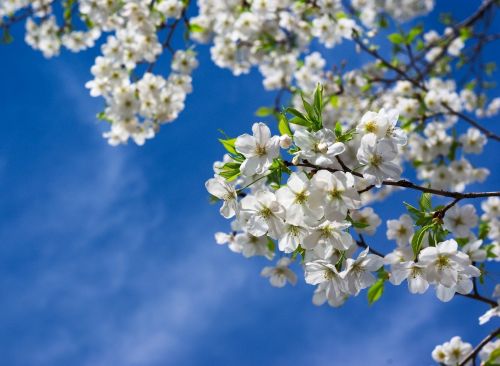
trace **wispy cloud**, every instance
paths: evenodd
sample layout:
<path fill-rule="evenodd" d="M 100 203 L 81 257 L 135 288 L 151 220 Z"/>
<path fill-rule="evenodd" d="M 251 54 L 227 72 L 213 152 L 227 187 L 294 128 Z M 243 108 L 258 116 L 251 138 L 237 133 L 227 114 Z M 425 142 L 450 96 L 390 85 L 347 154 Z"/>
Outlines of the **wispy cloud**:
<path fill-rule="evenodd" d="M 130 151 L 118 149 L 112 151 L 100 142 L 63 158 L 45 174 L 48 180 L 25 182 L 22 189 L 40 192 L 40 197 L 25 204 L 18 214 L 0 224 L 0 231 L 12 240 L 11 245 L 38 246 L 33 263 L 25 263 L 26 272 L 3 283 L 3 289 L 10 293 L 10 297 L 0 300 L 3 309 L 11 309 L 10 315 L 32 323 L 25 334 L 16 343 L 16 349 L 9 349 L 10 358 L 20 364 L 41 365 L 71 364 L 92 365 L 132 365 L 177 364 L 176 360 L 188 357 L 192 344 L 212 327 L 220 305 L 234 289 L 242 288 L 250 269 L 227 263 L 220 251 L 207 248 L 215 248 L 209 222 L 204 219 L 202 210 L 182 227 L 168 227 L 175 211 L 150 197 L 148 184 L 140 167 Z M 60 83 L 85 124 L 84 111 L 90 108 L 85 95 L 75 88 L 81 83 L 70 70 L 59 65 L 57 69 Z M 214 270 L 222 266 L 227 277 L 221 278 Z M 49 324 L 44 324 L 43 315 L 53 317 Z M 35 333 L 37 327 L 43 327 L 44 336 Z"/>
<path fill-rule="evenodd" d="M 51 183 L 41 187 L 45 197 L 25 207 L 22 214 L 3 224 L 3 228 L 16 233 L 18 244 L 38 242 L 39 250 L 33 272 L 17 278 L 24 284 L 11 282 L 6 286 L 11 292 L 11 298 L 3 300 L 7 307 L 17 303 L 16 315 L 35 319 L 40 314 L 54 314 L 53 323 L 46 328 L 47 337 L 41 340 L 35 334 L 25 334 L 29 354 L 16 349 L 16 358 L 31 365 L 54 365 L 76 356 L 78 364 L 99 365 L 134 365 L 175 364 L 174 360 L 187 356 L 193 342 L 210 328 L 218 307 L 233 289 L 240 288 L 247 277 L 250 268 L 225 263 L 217 251 L 204 248 L 215 248 L 212 237 L 205 235 L 210 224 L 195 215 L 191 224 L 176 229 L 174 242 L 168 242 L 172 228 L 166 227 L 173 212 L 159 204 L 145 198 L 148 188 L 140 170 L 127 154 L 109 154 L 103 148 L 85 152 L 85 160 L 69 159 L 66 166 L 57 168 L 61 175 L 53 176 Z M 225 266 L 226 278 L 215 275 L 215 268 Z M 172 249 L 159 251 L 158 244 Z M 185 244 L 197 240 L 197 244 L 190 247 Z M 158 257 L 157 252 L 165 253 L 165 257 Z M 100 164 L 87 164 L 88 159 Z M 29 231 L 23 233 L 22 227 L 28 227 Z M 163 232 L 165 239 L 158 238 Z"/>

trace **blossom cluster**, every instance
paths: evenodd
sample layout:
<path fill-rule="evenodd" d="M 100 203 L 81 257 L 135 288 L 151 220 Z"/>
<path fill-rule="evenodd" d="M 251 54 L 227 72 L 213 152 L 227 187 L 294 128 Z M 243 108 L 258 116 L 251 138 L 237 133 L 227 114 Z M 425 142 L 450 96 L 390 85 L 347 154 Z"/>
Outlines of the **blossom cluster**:
<path fill-rule="evenodd" d="M 333 121 L 339 121 L 347 128 L 359 128 L 351 121 L 359 121 L 369 110 L 395 110 L 399 114 L 402 128 L 408 135 L 408 144 L 398 150 L 398 159 L 410 162 L 416 171 L 418 179 L 427 182 L 432 188 L 445 189 L 462 192 L 470 184 L 484 181 L 489 175 L 488 169 L 473 166 L 467 155 L 476 155 L 481 154 L 488 138 L 475 127 L 471 127 L 460 134 L 456 133 L 458 118 L 454 115 L 447 113 L 446 106 L 457 112 L 474 112 L 478 115 L 491 117 L 498 114 L 500 105 L 500 98 L 493 98 L 487 104 L 485 95 L 477 95 L 470 89 L 457 90 L 456 83 L 451 79 L 431 78 L 425 82 L 425 90 L 417 88 L 408 80 L 397 81 L 390 89 L 384 86 L 375 87 L 369 80 L 380 73 L 375 64 L 369 64 L 362 69 L 347 72 L 342 75 L 336 75 L 330 70 L 325 71 L 326 61 L 317 51 L 306 57 L 303 65 L 295 74 L 298 85 L 304 93 L 312 93 L 319 82 L 324 86 L 325 99 L 331 101 L 324 106 L 325 125 L 333 129 Z M 298 94 L 292 100 L 294 107 L 300 110 L 302 101 Z M 355 151 L 360 140 L 359 136 L 352 141 L 350 150 Z M 378 98 L 372 98 L 375 92 Z"/>
<path fill-rule="evenodd" d="M 184 107 L 184 101 L 192 89 L 191 73 L 197 66 L 196 53 L 191 48 L 175 51 L 159 37 L 167 32 L 166 38 L 171 37 L 168 32 L 174 29 L 173 25 L 180 21 L 187 4 L 179 0 L 166 0 L 154 1 L 144 0 L 122 1 L 83 0 L 63 2 L 64 14 L 61 20 L 57 13 L 57 6 L 51 0 L 25 1 L 4 1 L 0 6 L 0 23 L 9 21 L 9 15 L 24 10 L 29 16 L 26 22 L 26 42 L 33 48 L 39 50 L 48 58 L 59 55 L 62 47 L 73 52 L 78 52 L 95 46 L 97 41 L 103 35 L 107 36 L 100 46 L 102 55 L 97 57 L 90 71 L 95 78 L 86 84 L 92 97 L 103 97 L 105 101 L 105 110 L 97 117 L 111 124 L 109 132 L 103 133 L 111 145 L 123 144 L 132 138 L 139 146 L 155 135 L 161 124 L 175 120 Z M 170 74 L 165 75 L 165 66 L 159 74 L 153 71 L 155 64 L 159 61 L 166 48 L 171 52 Z"/>
<path fill-rule="evenodd" d="M 435 347 L 432 353 L 433 360 L 442 365 L 451 366 L 455 366 L 464 362 L 471 352 L 472 352 L 473 348 L 471 344 L 463 341 L 459 336 L 455 336 L 449 341 Z M 500 348 L 500 339 L 487 343 L 479 352 L 480 365 L 496 365 L 500 363 L 500 357 L 497 352 Z M 469 362 L 466 364 L 469 365 L 473 363 Z M 493 352 L 497 351 L 496 354 Z"/>
<path fill-rule="evenodd" d="M 472 345 L 463 341 L 459 336 L 455 336 L 448 342 L 446 342 L 441 345 L 436 346 L 432 353 L 432 358 L 437 362 L 449 366 L 455 366 L 464 361 L 467 356 L 473 349 Z"/>
<path fill-rule="evenodd" d="M 214 42 L 211 51 L 213 61 L 220 67 L 229 68 L 236 75 L 248 72 L 252 66 L 257 66 L 264 77 L 264 86 L 268 89 L 276 89 L 291 85 L 295 72 L 298 68 L 300 55 L 307 52 L 311 41 L 315 38 L 327 48 L 331 48 L 345 40 L 351 40 L 353 30 L 361 30 L 362 25 L 367 29 L 378 29 L 380 14 L 389 14 L 399 20 L 407 20 L 430 11 L 434 5 L 434 0 L 419 1 L 405 0 L 403 5 L 399 2 L 382 0 L 361 1 L 355 0 L 351 2 L 352 9 L 360 13 L 359 22 L 348 16 L 350 9 L 339 0 L 303 1 L 281 0 L 270 0 L 236 1 L 198 0 L 199 15 L 190 19 L 192 23 L 198 26 L 198 32 L 192 34 L 193 39 L 203 42 Z"/>
<path fill-rule="evenodd" d="M 227 243 L 230 249 L 247 257 L 258 255 L 273 259 L 276 248 L 281 258 L 275 269 L 267 268 L 262 272 L 275 285 L 283 286 L 288 281 L 295 283 L 296 279 L 288 267 L 297 256 L 301 256 L 305 282 L 317 286 L 313 300 L 316 305 L 328 301 L 331 306 L 340 306 L 350 296 L 356 296 L 364 289 L 387 280 L 397 286 L 407 279 L 409 291 L 413 293 L 424 293 L 432 284 L 440 301 L 449 301 L 455 293 L 468 294 L 473 290 L 472 279 L 482 274 L 475 264 L 486 260 L 487 254 L 483 240 L 475 238 L 471 230 L 478 226 L 478 216 L 473 205 L 455 206 L 449 209 L 441 225 L 432 221 L 422 233 L 418 246 L 412 245 L 416 224 L 410 215 L 404 215 L 398 220 L 388 220 L 387 238 L 397 241 L 398 247 L 383 258 L 366 248 L 359 253 L 358 246 L 366 246 L 363 237 L 353 238 L 354 233 L 372 235 L 382 222 L 372 207 L 365 207 L 373 198 L 371 187 L 380 187 L 387 182 L 396 182 L 403 171 L 398 154 L 405 149 L 407 135 L 398 125 L 398 113 L 396 109 L 366 112 L 349 131 L 337 123 L 333 130 L 324 126 L 322 114 L 323 105 L 321 89 L 317 88 L 312 103 L 304 102 L 305 113 L 293 108 L 287 111 L 294 116 L 289 122 L 285 115 L 281 116 L 280 125 L 281 136 L 273 136 L 268 126 L 262 122 L 253 124 L 252 135 L 244 134 L 234 139 L 221 140 L 229 152 L 222 162 L 214 164 L 215 176 L 205 183 L 209 193 L 223 202 L 220 212 L 225 218 L 234 218 L 230 234 L 217 233 L 216 238 L 219 244 Z M 488 235 L 494 239 L 497 197 L 488 199 L 483 205 L 491 228 Z M 491 243 L 489 247 L 490 256 L 495 258 L 492 249 L 499 245 Z"/>
<path fill-rule="evenodd" d="M 92 96 L 105 98 L 105 110 L 97 117 L 112 124 L 111 129 L 103 135 L 113 145 L 126 143 L 129 139 L 140 145 L 155 135 L 161 124 L 175 120 L 184 107 L 185 96 L 191 92 L 191 73 L 197 64 L 195 53 L 187 41 L 186 50 L 175 50 L 172 41 L 176 27 L 185 26 L 191 40 L 200 43 L 210 43 L 212 59 L 218 66 L 230 69 L 236 75 L 249 72 L 252 67 L 257 66 L 263 76 L 265 89 L 291 88 L 296 82 L 303 88 L 305 82 L 314 85 L 319 81 L 306 73 L 311 68 L 321 69 L 324 65 L 309 57 L 305 67 L 301 66 L 301 56 L 310 54 L 311 43 L 316 39 L 327 48 L 352 39 L 353 33 L 378 29 L 382 18 L 387 14 L 399 20 L 407 20 L 431 11 L 435 1 L 404 0 L 404 4 L 389 0 L 354 1 L 347 5 L 338 0 L 303 1 L 293 0 L 264 0 L 239 1 L 197 0 L 198 15 L 187 17 L 188 0 L 74 0 L 63 2 L 60 7 L 51 0 L 11 0 L 0 3 L 0 23 L 6 31 L 11 21 L 27 18 L 25 40 L 33 48 L 41 51 L 45 57 L 56 57 L 63 47 L 75 53 L 100 44 L 102 55 L 97 57 L 91 71 L 94 78 L 86 84 Z M 154 64 L 165 61 L 161 57 L 166 51 L 172 55 L 171 72 L 153 72 Z M 152 88 L 151 92 L 144 91 L 148 86 Z M 359 20 L 354 13 L 360 13 Z"/>

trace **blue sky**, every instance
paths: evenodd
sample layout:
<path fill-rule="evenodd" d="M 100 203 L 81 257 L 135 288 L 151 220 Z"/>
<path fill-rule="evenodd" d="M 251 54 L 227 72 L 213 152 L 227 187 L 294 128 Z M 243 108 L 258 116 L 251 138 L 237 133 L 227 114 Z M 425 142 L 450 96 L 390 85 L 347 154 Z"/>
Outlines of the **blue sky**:
<path fill-rule="evenodd" d="M 313 288 L 301 282 L 296 286 L 275 290 L 258 274 L 267 261 L 260 259 L 247 260 L 214 243 L 213 232 L 228 229 L 228 223 L 218 216 L 218 208 L 209 204 L 203 182 L 212 175 L 211 164 L 222 155 L 218 127 L 233 136 L 250 129 L 257 107 L 272 104 L 274 94 L 262 92 L 261 78 L 255 73 L 237 78 L 211 64 L 207 47 L 199 47 L 201 66 L 195 73 L 194 93 L 188 97 L 187 108 L 178 119 L 140 149 L 132 144 L 112 149 L 100 136 L 105 127 L 93 118 L 103 108 L 100 99 L 92 99 L 84 88 L 95 53 L 69 54 L 48 61 L 22 43 L 22 30 L 16 29 L 16 43 L 0 49 L 0 97 L 2 129 L 0 140 L 0 347 L 3 365 L 385 365 L 430 365 L 432 348 L 457 334 L 476 344 L 494 325 L 479 326 L 476 318 L 487 309 L 467 299 L 455 298 L 452 303 L 441 304 L 430 290 L 425 296 L 411 296 L 404 287 L 389 288 L 380 302 L 369 308 L 364 295 L 350 300 L 344 308 L 314 307 L 311 302 Z M 400 194 L 375 207 L 384 219 L 404 213 L 401 200 L 414 200 L 416 195 Z M 482 166 L 498 167 L 494 143 L 488 144 Z M 500 174 L 495 169 L 487 183 L 469 187 L 475 190 L 497 189 Z M 383 251 L 389 249 L 383 225 L 372 242 Z M 459 17 L 466 16 L 469 10 L 463 1 Z"/>

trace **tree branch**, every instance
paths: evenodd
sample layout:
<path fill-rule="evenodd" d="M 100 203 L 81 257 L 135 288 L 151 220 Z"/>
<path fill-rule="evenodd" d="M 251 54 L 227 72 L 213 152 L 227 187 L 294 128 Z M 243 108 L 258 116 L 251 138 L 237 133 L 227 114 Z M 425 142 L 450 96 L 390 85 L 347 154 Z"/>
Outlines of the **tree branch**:
<path fill-rule="evenodd" d="M 440 219 L 444 218 L 445 215 L 447 211 L 461 200 L 463 198 L 455 198 L 454 200 L 447 205 L 441 209 L 436 211 L 433 216 Z"/>
<path fill-rule="evenodd" d="M 461 294 L 457 292 L 456 295 L 463 296 L 461 297 L 466 297 L 472 299 L 474 299 L 487 304 L 491 306 L 491 307 L 495 307 L 498 306 L 498 303 L 493 300 L 479 294 L 472 293 L 466 294 Z"/>
<path fill-rule="evenodd" d="M 500 191 L 484 192 L 472 192 L 466 193 L 447 191 L 425 187 L 417 185 L 407 180 L 402 179 L 397 181 L 389 180 L 383 180 L 382 185 L 399 187 L 411 189 L 440 196 L 449 197 L 459 199 L 493 197 L 497 196 L 500 197 Z M 331 172 L 335 172 L 339 171 L 348 172 L 357 177 L 364 178 L 363 174 L 356 172 L 349 168 L 343 163 L 341 163 L 342 169 L 337 169 L 320 167 L 305 161 L 301 163 L 294 164 L 285 160 L 284 163 L 288 166 L 297 166 L 310 168 L 316 170 L 326 170 Z M 370 185 L 357 193 L 365 192 L 375 187 L 374 185 Z"/>
<path fill-rule="evenodd" d="M 361 233 L 360 235 L 358 232 L 359 240 L 356 240 L 356 244 L 361 247 L 364 248 L 369 248 L 369 252 L 373 254 L 377 255 L 383 258 L 385 255 L 380 252 L 379 252 L 371 247 L 369 247 L 365 241 L 365 240 Z"/>
<path fill-rule="evenodd" d="M 499 305 L 497 302 L 491 299 L 484 296 L 480 295 L 476 286 L 474 292 L 467 294 L 462 294 L 457 292 L 454 294 L 464 297 L 479 301 L 485 303 L 489 305 L 493 308 Z M 385 255 L 369 246 L 362 235 L 358 233 L 360 239 L 355 241 L 357 245 L 363 248 L 369 248 L 369 252 L 370 252 L 381 257 L 385 257 Z"/>
<path fill-rule="evenodd" d="M 472 360 L 476 357 L 483 347 L 498 335 L 500 335 L 500 328 L 498 328 L 495 330 L 480 342 L 467 356 L 458 366 L 465 366 L 468 362 Z"/>
<path fill-rule="evenodd" d="M 387 68 L 393 71 L 403 79 L 410 82 L 414 86 L 427 93 L 428 89 L 420 80 L 416 79 L 411 76 L 405 71 L 394 65 L 379 54 L 377 50 L 368 46 L 361 40 L 360 35 L 357 31 L 353 31 L 353 36 L 352 38 L 359 47 L 364 51 L 369 54 L 383 64 Z M 487 137 L 500 142 L 500 136 L 482 126 L 472 118 L 461 112 L 456 111 L 444 102 L 442 106 L 447 110 L 449 114 L 459 117 L 469 124 L 475 127 L 485 134 Z M 481 15 L 491 6 L 493 2 L 492 0 L 484 1 L 484 8 L 481 12 L 477 12 Z M 464 22 L 465 25 L 477 18 L 473 17 L 472 20 Z M 428 70 L 424 70 L 423 74 L 426 75 Z"/>

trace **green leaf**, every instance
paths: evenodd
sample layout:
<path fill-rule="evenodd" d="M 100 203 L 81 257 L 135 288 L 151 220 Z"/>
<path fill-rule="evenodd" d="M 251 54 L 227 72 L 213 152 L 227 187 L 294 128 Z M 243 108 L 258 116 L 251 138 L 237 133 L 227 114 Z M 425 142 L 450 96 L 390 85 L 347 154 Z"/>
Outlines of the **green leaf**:
<path fill-rule="evenodd" d="M 366 228 L 366 227 L 370 226 L 368 223 L 359 221 L 354 221 L 350 215 L 347 215 L 347 221 L 349 221 L 351 223 L 352 227 L 360 229 Z"/>
<path fill-rule="evenodd" d="M 292 259 L 295 260 L 300 253 L 301 258 L 304 259 L 305 255 L 305 249 L 303 248 L 299 245 L 295 251 L 293 252 L 292 253 Z"/>
<path fill-rule="evenodd" d="M 233 139 L 219 139 L 219 141 L 229 153 L 234 154 L 238 154 L 236 150 L 235 149 L 235 144 L 236 138 L 231 138 Z"/>
<path fill-rule="evenodd" d="M 285 111 L 304 121 L 307 121 L 307 117 L 301 112 L 294 108 L 290 108 L 292 107 L 288 108 Z"/>
<path fill-rule="evenodd" d="M 201 33 L 205 31 L 206 29 L 203 27 L 199 25 L 194 23 L 190 23 L 189 26 L 189 31 L 193 33 Z"/>
<path fill-rule="evenodd" d="M 332 95 L 330 99 L 330 103 L 333 107 L 337 109 L 339 105 L 339 99 L 338 95 Z"/>
<path fill-rule="evenodd" d="M 209 204 L 214 204 L 220 201 L 220 200 L 222 200 L 217 197 L 212 195 L 209 195 Z"/>
<path fill-rule="evenodd" d="M 423 216 L 423 213 L 421 211 L 410 204 L 403 202 L 407 210 L 414 221 L 416 221 Z"/>
<path fill-rule="evenodd" d="M 85 24 L 89 29 L 94 27 L 94 23 L 86 16 L 84 16 L 83 19 Z"/>
<path fill-rule="evenodd" d="M 453 23 L 454 21 L 452 15 L 449 13 L 441 13 L 439 17 L 440 17 L 440 21 L 445 25 L 449 25 Z"/>
<path fill-rule="evenodd" d="M 481 221 L 479 225 L 478 239 L 485 240 L 490 230 L 490 228 L 487 222 Z"/>
<path fill-rule="evenodd" d="M 423 162 L 419 160 L 413 160 L 411 163 L 413 167 L 417 168 L 423 164 Z"/>
<path fill-rule="evenodd" d="M 218 174 L 222 177 L 227 181 L 229 182 L 233 181 L 239 176 L 240 172 L 238 171 L 230 170 L 232 171 L 222 171 Z"/>
<path fill-rule="evenodd" d="M 378 279 L 368 290 L 367 296 L 368 298 L 368 303 L 371 305 L 380 299 L 384 291 L 384 282 L 386 282 L 382 279 Z"/>
<path fill-rule="evenodd" d="M 455 238 L 455 240 L 458 244 L 458 245 L 462 247 L 464 246 L 470 241 L 469 238 Z"/>
<path fill-rule="evenodd" d="M 344 12 L 340 11 L 336 13 L 335 16 L 336 19 L 339 20 L 347 17 L 347 16 Z"/>
<path fill-rule="evenodd" d="M 415 38 L 423 32 L 423 27 L 420 25 L 418 25 L 412 28 L 407 36 L 406 42 L 407 44 L 411 44 Z"/>
<path fill-rule="evenodd" d="M 5 44 L 6 45 L 12 43 L 14 39 L 13 38 L 8 28 L 3 28 L 3 33 L 1 38 L 0 41 L 1 44 Z"/>
<path fill-rule="evenodd" d="M 241 163 L 238 163 L 231 162 L 224 164 L 224 165 L 219 173 L 219 175 L 229 182 L 235 180 L 240 174 L 240 169 Z"/>
<path fill-rule="evenodd" d="M 356 134 L 357 133 L 355 128 L 354 128 L 347 131 L 337 138 L 337 141 L 342 142 L 347 142 L 353 139 Z"/>
<path fill-rule="evenodd" d="M 436 246 L 437 244 L 436 237 L 435 233 L 431 230 L 429 230 L 428 239 L 429 237 L 429 246 Z"/>
<path fill-rule="evenodd" d="M 500 365 L 500 347 L 498 347 L 491 352 L 489 357 L 484 366 L 496 366 Z"/>
<path fill-rule="evenodd" d="M 484 67 L 485 73 L 489 76 L 491 76 L 496 69 L 496 67 L 497 67 L 495 62 L 490 62 L 484 65 Z"/>
<path fill-rule="evenodd" d="M 228 169 L 235 170 L 240 169 L 240 167 L 241 163 L 235 162 L 229 162 L 225 164 L 224 163 L 223 169 Z"/>
<path fill-rule="evenodd" d="M 365 92 L 369 91 L 372 87 L 372 84 L 369 82 L 367 82 L 367 83 L 363 85 L 360 89 L 361 92 Z"/>
<path fill-rule="evenodd" d="M 275 242 L 269 237 L 266 238 L 268 239 L 267 246 L 269 251 L 274 252 L 275 250 Z"/>
<path fill-rule="evenodd" d="M 390 25 L 389 24 L 387 19 L 382 13 L 378 22 L 379 27 L 382 28 L 386 28 Z"/>
<path fill-rule="evenodd" d="M 449 160 L 453 161 L 454 159 L 455 161 L 456 152 L 457 148 L 461 145 L 460 144 L 457 140 L 453 140 L 450 146 L 450 149 L 447 156 Z"/>
<path fill-rule="evenodd" d="M 431 227 L 431 225 L 428 225 L 423 227 L 416 231 L 412 239 L 411 244 L 415 257 L 417 257 L 420 251 L 422 246 L 422 242 L 425 234 Z"/>
<path fill-rule="evenodd" d="M 315 112 L 313 106 L 305 100 L 303 95 L 301 93 L 302 102 L 305 110 L 310 120 L 313 120 L 315 117 Z"/>
<path fill-rule="evenodd" d="M 314 107 L 319 118 L 321 115 L 323 108 L 323 96 L 322 98 L 323 92 L 323 88 L 319 82 L 315 90 L 313 100 L 314 98 Z"/>
<path fill-rule="evenodd" d="M 342 126 L 340 122 L 338 120 L 335 125 L 334 131 L 337 138 L 337 139 L 342 136 Z"/>
<path fill-rule="evenodd" d="M 278 128 L 281 135 L 287 135 L 291 137 L 293 134 L 289 125 L 289 124 L 288 120 L 284 114 L 280 114 L 278 118 Z"/>
<path fill-rule="evenodd" d="M 97 119 L 103 121 L 110 123 L 114 122 L 106 115 L 104 111 L 101 112 L 96 115 L 96 117 Z"/>
<path fill-rule="evenodd" d="M 400 44 L 404 43 L 405 39 L 404 36 L 399 33 L 392 33 L 387 37 L 391 43 L 399 45 Z"/>
<path fill-rule="evenodd" d="M 434 230 L 434 235 L 436 243 L 438 243 L 444 241 L 446 237 L 449 233 L 450 232 L 446 230 L 440 225 L 435 225 Z"/>
<path fill-rule="evenodd" d="M 274 108 L 270 107 L 260 107 L 255 113 L 256 116 L 261 117 L 265 117 L 270 115 L 274 113 Z"/>
<path fill-rule="evenodd" d="M 459 29 L 460 37 L 463 41 L 465 41 L 470 38 L 471 38 L 472 34 L 472 29 L 468 27 L 463 27 Z"/>
<path fill-rule="evenodd" d="M 424 213 L 420 218 L 415 221 L 415 224 L 418 226 L 425 226 L 432 223 L 433 216 L 430 214 Z"/>
<path fill-rule="evenodd" d="M 272 164 L 270 168 L 269 167 L 270 172 L 267 176 L 267 181 L 269 184 L 273 184 L 278 186 L 279 187 L 281 183 L 282 171 L 280 161 L 279 159 L 275 159 Z"/>
<path fill-rule="evenodd" d="M 419 201 L 419 204 L 421 211 L 430 212 L 432 209 L 432 203 L 431 199 L 432 195 L 429 193 L 423 193 Z"/>
<path fill-rule="evenodd" d="M 465 89 L 473 91 L 475 87 L 477 82 L 475 81 L 477 80 L 473 80 L 469 82 L 465 85 Z"/>
<path fill-rule="evenodd" d="M 63 14 L 63 18 L 66 20 L 70 20 L 72 15 L 72 8 L 74 1 L 75 0 L 67 0 L 63 5 L 64 10 Z"/>
<path fill-rule="evenodd" d="M 481 285 L 484 285 L 484 278 L 486 273 L 485 268 L 484 262 L 480 264 L 479 268 L 480 272 L 479 281 Z"/>
<path fill-rule="evenodd" d="M 377 278 L 379 279 L 388 280 L 390 275 L 389 274 L 384 268 L 385 267 L 381 267 L 378 271 L 377 269 Z"/>
<path fill-rule="evenodd" d="M 495 258 L 497 257 L 494 251 L 495 247 L 495 245 L 491 244 L 490 245 L 484 246 L 484 250 L 485 249 L 487 254 L 487 258 Z"/>
<path fill-rule="evenodd" d="M 360 222 L 359 221 L 355 222 L 353 220 L 352 225 L 355 228 L 361 229 L 371 226 L 368 223 Z"/>
<path fill-rule="evenodd" d="M 293 117 L 293 118 L 289 120 L 289 123 L 303 126 L 309 128 L 311 127 L 311 123 L 310 122 L 299 117 Z"/>

